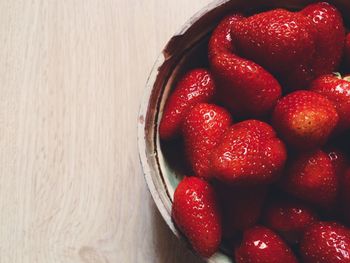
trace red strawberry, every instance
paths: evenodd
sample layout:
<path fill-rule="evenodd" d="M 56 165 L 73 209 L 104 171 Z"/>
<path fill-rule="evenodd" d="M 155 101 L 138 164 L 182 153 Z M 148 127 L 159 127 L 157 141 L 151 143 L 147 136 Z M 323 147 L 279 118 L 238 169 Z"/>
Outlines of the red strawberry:
<path fill-rule="evenodd" d="M 312 79 L 322 74 L 329 73 L 335 70 L 339 64 L 341 57 L 345 35 L 343 22 L 340 13 L 331 5 L 327 3 L 320 3 L 307 6 L 302 12 L 292 12 L 281 9 L 277 9 L 257 14 L 233 24 L 232 25 L 232 38 L 237 47 L 239 53 L 263 66 L 273 73 L 281 77 L 281 81 L 286 84 L 289 88 L 298 89 L 304 88 Z"/>
<path fill-rule="evenodd" d="M 350 223 L 350 190 L 349 192 L 350 186 L 350 169 L 349 169 L 342 175 L 341 179 L 340 190 L 341 193 L 340 198 L 341 211 L 345 220 L 349 225 Z"/>
<path fill-rule="evenodd" d="M 321 3 L 310 4 L 300 12 L 309 18 L 317 32 L 315 36 L 316 52 L 313 62 L 313 69 L 315 77 L 335 71 L 339 65 L 342 57 L 345 35 L 345 30 L 342 17 L 339 11 L 333 6 L 326 2 L 319 2 Z"/>
<path fill-rule="evenodd" d="M 267 191 L 266 187 L 255 187 L 257 186 L 249 187 L 233 187 L 222 183 L 218 183 L 215 188 L 216 191 L 219 197 L 220 203 L 222 207 L 223 217 L 222 216 L 223 232 L 223 236 L 227 238 L 232 238 L 239 231 L 245 230 L 252 227 L 256 224 L 260 217 L 262 208 L 265 198 Z"/>
<path fill-rule="evenodd" d="M 350 68 L 350 33 L 348 33 L 346 37 L 345 48 L 345 58 L 348 68 Z"/>
<path fill-rule="evenodd" d="M 246 183 L 251 184 L 270 183 L 276 179 L 284 165 L 286 158 L 286 150 L 282 141 L 277 138 L 275 133 L 271 126 L 263 122 L 255 120 L 247 120 L 234 125 L 227 131 L 218 146 L 213 149 L 211 158 L 212 164 L 212 172 L 219 180 L 231 183 Z"/>
<path fill-rule="evenodd" d="M 313 58 L 305 63 L 301 64 L 295 69 L 288 72 L 284 76 L 284 82 L 290 89 L 299 89 L 308 86 L 313 79 L 323 74 L 327 74 L 337 70 L 337 68 L 340 63 L 344 41 L 345 35 L 345 31 L 342 18 L 340 12 L 333 6 L 325 2 L 321 2 L 319 3 L 311 4 L 301 11 L 300 14 L 305 16 L 312 23 L 314 32 L 312 33 L 315 44 L 315 52 Z"/>
<path fill-rule="evenodd" d="M 268 228 L 258 226 L 248 230 L 244 232 L 243 239 L 241 245 L 236 249 L 235 254 L 236 263 L 296 263 L 298 262 L 296 258 L 291 250 L 283 241 L 280 237 Z"/>
<path fill-rule="evenodd" d="M 231 28 L 232 24 L 236 23 L 244 18 L 241 14 L 235 14 L 228 16 L 221 21 L 214 31 L 210 39 L 209 46 L 209 58 L 210 60 L 216 55 L 223 53 L 235 53 L 236 51 L 234 46 L 232 42 L 231 33 Z"/>
<path fill-rule="evenodd" d="M 301 243 L 301 255 L 303 259 L 303 262 L 312 263 L 350 263 L 350 231 L 345 227 L 339 224 L 330 222 L 320 222 L 312 225 L 308 227 Z"/>
<path fill-rule="evenodd" d="M 239 52 L 244 56 L 255 61 L 266 68 L 271 72 L 277 74 L 286 73 L 300 65 L 312 60 L 315 52 L 314 30 L 310 21 L 304 16 L 300 14 L 281 9 L 273 10 L 257 14 L 242 20 L 232 25 L 232 37 L 237 46 Z"/>
<path fill-rule="evenodd" d="M 270 112 L 274 106 L 277 100 L 281 95 L 281 87 L 275 78 L 263 68 L 252 61 L 241 58 L 235 54 L 235 48 L 230 38 L 231 26 L 243 18 L 239 15 L 234 15 L 224 19 L 214 31 L 209 43 L 209 59 L 212 71 L 216 81 L 218 90 L 218 96 L 222 103 L 231 110 L 234 114 L 244 116 L 262 116 Z"/>
<path fill-rule="evenodd" d="M 277 200 L 279 201 L 274 201 L 268 205 L 265 211 L 264 216 L 264 220 L 267 226 L 277 232 L 283 237 L 290 243 L 298 243 L 303 234 L 305 228 L 316 220 L 316 216 L 312 210 L 308 207 L 300 202 L 287 200 Z"/>
<path fill-rule="evenodd" d="M 293 160 L 287 165 L 287 170 L 286 174 L 282 179 L 282 187 L 289 193 L 300 199 L 321 207 L 330 208 L 336 201 L 338 189 L 338 178 L 329 156 L 324 151 L 319 150 L 309 153 L 303 153 Z"/>
<path fill-rule="evenodd" d="M 323 96 L 311 91 L 296 91 L 282 98 L 277 104 L 273 113 L 273 125 L 280 134 L 283 139 L 291 146 L 298 149 L 306 149 L 315 148 L 324 144 L 325 144 L 329 136 L 337 124 L 338 120 L 338 115 L 332 102 Z"/>
<path fill-rule="evenodd" d="M 330 74 L 328 75 L 324 75 L 313 81 L 311 84 L 310 90 L 318 93 L 326 97 L 333 102 L 339 116 L 339 121 L 337 127 L 337 131 L 343 131 L 350 128 L 350 77 L 343 79 L 340 74 Z"/>
<path fill-rule="evenodd" d="M 174 194 L 174 200 L 172 210 L 172 217 L 179 228 L 189 240 L 196 252 L 204 257 L 209 257 L 217 251 L 221 240 L 221 218 L 214 190 L 210 184 L 200 178 L 194 177 L 185 177 L 178 186 Z"/>
<path fill-rule="evenodd" d="M 202 102 L 208 102 L 213 99 L 215 92 L 215 85 L 211 75 L 206 69 L 194 69 L 186 74 L 178 83 L 174 91 L 169 97 L 165 106 L 159 128 L 160 138 L 164 140 L 170 140 L 177 136 L 180 132 L 182 123 L 184 116 L 189 109 L 196 104 Z"/>
<path fill-rule="evenodd" d="M 201 177 L 210 177 L 210 168 L 209 157 L 213 148 L 217 145 L 219 141 L 232 122 L 230 114 L 224 109 L 218 106 L 210 104 L 201 103 L 195 106 L 187 113 L 183 122 L 183 126 L 182 130 L 185 144 L 186 153 L 195 174 Z"/>

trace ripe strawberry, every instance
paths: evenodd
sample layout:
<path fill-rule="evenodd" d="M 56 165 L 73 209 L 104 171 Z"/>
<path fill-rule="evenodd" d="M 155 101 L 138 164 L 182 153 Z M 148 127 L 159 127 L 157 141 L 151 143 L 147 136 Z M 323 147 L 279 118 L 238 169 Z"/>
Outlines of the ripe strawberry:
<path fill-rule="evenodd" d="M 238 50 L 243 56 L 253 60 L 275 74 L 279 74 L 288 72 L 301 64 L 305 64 L 313 58 L 315 51 L 314 30 L 311 23 L 308 18 L 300 14 L 281 9 L 276 9 L 270 11 L 259 13 L 242 20 L 232 25 L 232 37 L 237 46 Z"/>
<path fill-rule="evenodd" d="M 277 200 L 270 203 L 267 207 L 264 213 L 264 220 L 265 224 L 273 230 L 277 232 L 287 241 L 292 244 L 298 243 L 304 232 L 305 228 L 316 220 L 316 216 L 314 212 L 307 206 L 297 201 L 283 200 Z"/>
<path fill-rule="evenodd" d="M 345 58 L 348 68 L 350 68 L 350 33 L 348 33 L 346 37 L 345 48 Z"/>
<path fill-rule="evenodd" d="M 311 84 L 310 90 L 318 93 L 324 96 L 333 102 L 339 116 L 339 121 L 337 127 L 337 131 L 340 132 L 350 128 L 350 77 L 343 79 L 340 74 L 330 74 L 328 75 L 324 75 L 313 81 Z"/>
<path fill-rule="evenodd" d="M 210 175 L 210 166 L 209 157 L 213 148 L 216 146 L 225 132 L 230 126 L 232 122 L 230 114 L 224 109 L 218 106 L 212 104 L 200 103 L 193 107 L 186 115 L 183 122 L 182 132 L 184 137 L 186 153 L 195 174 L 199 176 L 208 178 Z"/>
<path fill-rule="evenodd" d="M 286 174 L 282 179 L 282 188 L 289 193 L 300 199 L 320 207 L 329 208 L 335 203 L 337 197 L 339 180 L 329 157 L 326 153 L 320 150 L 314 151 L 315 152 L 301 154 L 287 164 L 287 170 Z"/>
<path fill-rule="evenodd" d="M 315 40 L 316 48 L 316 55 L 312 64 L 315 77 L 325 74 L 329 74 L 337 69 L 340 63 L 342 56 L 345 37 L 345 28 L 344 28 L 342 16 L 336 8 L 327 2 L 320 2 L 309 5 L 300 12 L 308 18 L 309 18 L 316 30 Z"/>
<path fill-rule="evenodd" d="M 282 82 L 291 89 L 300 89 L 305 87 L 314 78 L 322 74 L 330 73 L 336 69 L 340 62 L 345 35 L 345 31 L 341 15 L 332 5 L 325 3 L 320 3 L 307 6 L 302 12 L 292 12 L 281 9 L 277 9 L 257 14 L 232 24 L 232 38 L 237 47 L 238 53 L 256 62 L 266 68 L 274 74 L 280 77 Z"/>
<path fill-rule="evenodd" d="M 350 263 L 350 231 L 345 227 L 339 224 L 330 222 L 320 222 L 311 225 L 307 229 L 301 243 L 301 254 L 303 261 L 309 263 Z"/>
<path fill-rule="evenodd" d="M 272 119 L 273 125 L 285 141 L 291 146 L 298 149 L 306 149 L 315 148 L 324 144 L 325 144 L 329 136 L 337 124 L 338 120 L 338 115 L 332 102 L 323 96 L 311 91 L 296 91 L 282 98 L 277 104 L 274 110 Z"/>
<path fill-rule="evenodd" d="M 179 135 L 184 116 L 189 109 L 196 104 L 202 102 L 208 102 L 212 100 L 215 94 L 215 85 L 210 72 L 204 69 L 195 69 L 188 72 L 178 83 L 174 91 L 169 97 L 165 106 L 159 128 L 160 138 L 163 140 L 169 140 Z"/>
<path fill-rule="evenodd" d="M 350 224 L 350 193 L 349 188 L 350 190 L 350 169 L 349 169 L 341 176 L 340 193 L 340 204 L 341 210 L 343 217 L 348 224 Z"/>
<path fill-rule="evenodd" d="M 235 48 L 230 37 L 231 30 L 231 26 L 241 20 L 242 16 L 238 15 L 234 15 L 226 18 L 220 23 L 213 33 L 209 43 L 209 60 L 212 72 L 215 78 L 217 85 L 218 99 L 236 115 L 245 116 L 262 116 L 270 112 L 273 108 L 277 100 L 281 95 L 281 87 L 275 78 L 263 68 L 257 64 L 249 60 L 243 59 L 235 54 Z"/>
<path fill-rule="evenodd" d="M 283 241 L 280 237 L 268 228 L 258 226 L 248 230 L 244 232 L 243 239 L 241 245 L 235 251 L 235 258 L 237 263 L 296 263 L 298 262 L 296 258 L 291 250 Z"/>
<path fill-rule="evenodd" d="M 239 231 L 245 230 L 252 227 L 256 224 L 260 217 L 263 204 L 264 203 L 267 191 L 266 187 L 257 186 L 249 187 L 238 187 L 230 186 L 222 183 L 218 183 L 215 185 L 215 189 L 219 197 L 219 200 L 222 207 L 222 214 L 223 236 L 226 238 L 232 238 Z"/>
<path fill-rule="evenodd" d="M 231 25 L 245 18 L 240 14 L 234 14 L 224 18 L 219 24 L 214 31 L 211 36 L 208 49 L 209 53 L 209 58 L 210 60 L 216 55 L 223 53 L 236 53 L 235 47 L 234 46 L 232 42 L 231 33 Z"/>
<path fill-rule="evenodd" d="M 275 133 L 271 126 L 263 122 L 255 120 L 247 120 L 234 125 L 226 132 L 218 146 L 213 149 L 211 158 L 212 164 L 212 172 L 221 181 L 232 183 L 256 184 L 263 183 L 271 183 L 277 178 L 284 165 L 286 158 L 286 150 L 282 141 L 277 138 Z"/>
<path fill-rule="evenodd" d="M 174 194 L 174 201 L 172 209 L 172 215 L 173 219 L 179 228 L 189 240 L 196 252 L 204 257 L 209 257 L 217 251 L 221 240 L 221 218 L 214 190 L 210 184 L 200 178 L 194 177 L 185 177 L 178 186 Z"/>
<path fill-rule="evenodd" d="M 342 18 L 340 12 L 333 6 L 325 2 L 312 4 L 303 9 L 300 13 L 309 19 L 313 26 L 313 36 L 315 44 L 315 52 L 312 59 L 302 64 L 298 65 L 295 69 L 288 72 L 283 77 L 283 82 L 291 89 L 299 89 L 308 86 L 312 80 L 324 74 L 328 74 L 337 70 L 337 68 L 340 63 L 344 41 L 345 35 L 345 31 Z"/>

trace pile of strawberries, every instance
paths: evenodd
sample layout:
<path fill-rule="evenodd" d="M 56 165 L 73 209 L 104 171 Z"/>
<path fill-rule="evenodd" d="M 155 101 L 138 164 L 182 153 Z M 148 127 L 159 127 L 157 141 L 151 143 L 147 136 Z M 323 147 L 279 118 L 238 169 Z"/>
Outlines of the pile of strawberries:
<path fill-rule="evenodd" d="M 350 34 L 346 35 L 346 31 L 341 14 L 333 5 L 323 2 L 312 4 L 297 12 L 278 9 L 249 16 L 234 14 L 224 18 L 213 32 L 208 45 L 209 69 L 197 68 L 185 73 L 166 103 L 159 128 L 160 139 L 164 142 L 182 137 L 187 158 L 193 176 L 184 177 L 175 191 L 172 215 L 175 223 L 188 239 L 196 252 L 206 258 L 216 253 L 223 239 L 230 246 L 236 263 L 290 263 L 294 262 L 317 263 L 350 263 L 350 231 L 347 227 L 350 223 L 350 163 L 347 159 L 347 138 L 350 134 L 350 79 L 333 72 L 350 70 Z"/>

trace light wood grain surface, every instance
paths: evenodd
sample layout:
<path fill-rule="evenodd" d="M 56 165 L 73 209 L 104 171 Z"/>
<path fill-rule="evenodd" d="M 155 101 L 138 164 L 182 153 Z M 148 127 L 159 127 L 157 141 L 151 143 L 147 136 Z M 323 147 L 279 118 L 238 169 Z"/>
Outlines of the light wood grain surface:
<path fill-rule="evenodd" d="M 0 232 L 0 262 L 56 263 L 169 262 L 199 262 L 173 235 L 162 220 L 148 192 L 138 160 L 136 134 L 138 108 L 146 79 L 156 57 L 172 34 L 194 13 L 211 1 L 128 0 L 0 0 Z"/>

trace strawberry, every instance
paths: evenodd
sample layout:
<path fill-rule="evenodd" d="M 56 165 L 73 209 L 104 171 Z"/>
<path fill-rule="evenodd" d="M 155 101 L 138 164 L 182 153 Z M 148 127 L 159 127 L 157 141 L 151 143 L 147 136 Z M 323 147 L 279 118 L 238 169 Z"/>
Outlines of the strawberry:
<path fill-rule="evenodd" d="M 288 72 L 301 64 L 305 64 L 312 59 L 315 53 L 315 49 L 314 30 L 311 23 L 308 18 L 300 14 L 281 9 L 276 9 L 270 11 L 259 13 L 242 20 L 232 25 L 232 37 L 237 46 L 238 52 L 244 56 L 255 61 L 275 74 L 280 74 Z"/>
<path fill-rule="evenodd" d="M 213 32 L 209 44 L 209 60 L 212 72 L 216 81 L 219 100 L 237 116 L 253 117 L 266 115 L 272 110 L 277 100 L 281 95 L 281 88 L 277 80 L 268 72 L 263 68 L 252 61 L 240 57 L 235 54 L 235 48 L 230 37 L 231 30 L 231 26 L 244 18 L 239 15 L 233 15 L 224 19 Z"/>
<path fill-rule="evenodd" d="M 326 143 L 327 140 L 337 124 L 338 120 L 338 115 L 332 102 L 325 97 L 314 92 L 308 91 L 298 91 L 291 93 L 279 100 L 274 110 L 272 118 L 273 125 L 285 141 L 291 146 L 298 149 L 306 149 L 315 148 Z"/>
<path fill-rule="evenodd" d="M 214 190 L 210 184 L 200 178 L 194 177 L 185 177 L 180 183 L 176 189 L 174 195 L 174 200 L 172 208 L 172 216 L 177 226 L 185 235 L 188 238 L 194 249 L 197 253 L 204 257 L 209 257 L 218 250 L 221 239 L 221 217 Z"/>
<path fill-rule="evenodd" d="M 232 24 L 232 38 L 237 48 L 239 54 L 258 63 L 280 78 L 283 83 L 290 88 L 295 89 L 300 89 L 305 87 L 314 78 L 322 74 L 329 73 L 335 70 L 339 64 L 341 57 L 345 35 L 345 31 L 342 18 L 337 9 L 328 3 L 319 3 L 307 6 L 304 10 L 297 12 L 292 12 L 282 9 L 277 9 L 257 14 Z"/>
<path fill-rule="evenodd" d="M 257 186 L 249 187 L 234 187 L 221 183 L 217 183 L 215 189 L 219 197 L 220 203 L 222 207 L 222 211 L 223 215 L 222 219 L 223 229 L 223 236 L 226 238 L 232 238 L 239 231 L 245 230 L 252 227 L 256 224 L 260 217 L 262 208 L 265 198 L 267 191 L 266 187 Z"/>
<path fill-rule="evenodd" d="M 273 230 L 279 233 L 286 240 L 291 244 L 298 243 L 303 234 L 304 231 L 307 226 L 316 221 L 316 216 L 314 212 L 307 206 L 297 201 L 285 200 L 277 200 L 271 202 L 267 207 L 264 213 L 264 220 L 265 224 Z"/>
<path fill-rule="evenodd" d="M 193 170 L 195 174 L 201 177 L 210 177 L 210 167 L 209 158 L 211 151 L 218 143 L 225 132 L 230 126 L 232 122 L 230 114 L 224 109 L 218 106 L 212 104 L 200 103 L 193 107 L 185 116 L 183 123 L 182 131 L 185 143 L 185 147 L 188 159 L 190 161 Z"/>
<path fill-rule="evenodd" d="M 337 197 L 339 181 L 331 160 L 327 154 L 319 149 L 315 151 L 301 154 L 290 161 L 287 165 L 286 175 L 282 179 L 282 188 L 287 192 L 302 200 L 306 201 L 314 205 L 325 208 L 330 208 L 335 202 Z"/>
<path fill-rule="evenodd" d="M 348 68 L 350 68 L 350 33 L 348 33 L 346 37 L 345 46 L 345 58 Z"/>
<path fill-rule="evenodd" d="M 184 116 L 188 110 L 196 104 L 202 102 L 208 102 L 212 100 L 215 94 L 215 85 L 212 77 L 209 71 L 205 69 L 195 69 L 188 72 L 178 83 L 174 91 L 167 100 L 163 113 L 159 128 L 160 138 L 163 140 L 169 140 L 179 135 Z"/>
<path fill-rule="evenodd" d="M 240 14 L 234 14 L 226 17 L 221 21 L 212 34 L 211 38 L 210 39 L 208 48 L 209 54 L 209 59 L 211 60 L 215 56 L 222 53 L 235 53 L 236 51 L 234 46 L 232 42 L 231 33 L 231 25 L 245 18 Z"/>
<path fill-rule="evenodd" d="M 303 262 L 312 263 L 350 263 L 350 231 L 345 227 L 339 224 L 331 222 L 318 222 L 308 227 L 303 238 L 301 242 L 301 254 Z"/>
<path fill-rule="evenodd" d="M 340 196 L 340 204 L 341 210 L 343 217 L 348 224 L 350 224 L 350 190 L 349 192 L 350 186 L 350 169 L 349 169 L 342 175 L 341 179 L 340 190 L 341 195 Z"/>
<path fill-rule="evenodd" d="M 340 132 L 350 128 L 350 77 L 343 79 L 340 74 L 334 74 L 324 75 L 318 78 L 311 83 L 310 90 L 318 93 L 324 96 L 333 102 L 339 116 L 339 121 L 337 125 L 337 131 Z"/>
<path fill-rule="evenodd" d="M 236 124 L 230 127 L 223 137 L 221 141 L 212 151 L 211 159 L 212 165 L 212 172 L 221 181 L 232 183 L 256 184 L 263 183 L 271 183 L 278 177 L 279 173 L 283 167 L 286 159 L 286 150 L 282 141 L 277 138 L 275 133 L 271 126 L 263 122 L 255 120 L 248 120 Z"/>
<path fill-rule="evenodd" d="M 342 16 L 336 8 L 327 2 L 320 2 L 318 3 L 310 4 L 299 13 L 304 14 L 311 22 L 316 30 L 315 38 L 316 50 L 316 54 L 312 64 L 315 77 L 335 71 L 338 67 L 342 58 L 345 35 L 345 28 L 344 28 Z"/>
<path fill-rule="evenodd" d="M 242 243 L 235 251 L 235 258 L 237 263 L 296 263 L 298 262 L 296 258 L 291 250 L 284 242 L 279 236 L 269 229 L 261 226 L 257 226 L 248 230 L 244 232 L 243 237 Z"/>

